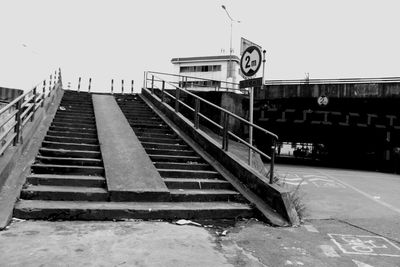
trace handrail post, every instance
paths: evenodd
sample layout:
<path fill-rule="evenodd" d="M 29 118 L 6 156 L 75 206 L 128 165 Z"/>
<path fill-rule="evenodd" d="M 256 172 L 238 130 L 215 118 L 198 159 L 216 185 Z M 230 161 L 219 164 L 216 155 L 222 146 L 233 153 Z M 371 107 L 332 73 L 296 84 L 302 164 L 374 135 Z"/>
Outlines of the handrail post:
<path fill-rule="evenodd" d="M 194 122 L 194 126 L 196 130 L 197 129 L 199 128 L 199 117 L 200 105 L 200 101 L 197 97 L 195 100 Z"/>
<path fill-rule="evenodd" d="M 124 93 L 124 81 L 122 78 L 121 83 L 121 92 L 123 96 Z"/>
<path fill-rule="evenodd" d="M 179 109 L 180 93 L 180 88 L 178 87 L 176 88 L 175 103 L 175 112 L 178 113 L 179 113 Z"/>
<path fill-rule="evenodd" d="M 50 75 L 49 84 L 49 88 L 48 89 L 49 91 L 48 96 L 50 96 L 51 92 L 51 87 L 52 79 L 52 75 Z"/>
<path fill-rule="evenodd" d="M 78 84 L 78 94 L 80 92 L 81 78 L 82 77 L 79 77 Z"/>
<path fill-rule="evenodd" d="M 165 91 L 164 93 L 165 89 L 165 80 L 163 80 L 162 83 L 161 98 L 161 102 L 164 102 L 165 101 L 164 96 L 165 98 Z"/>
<path fill-rule="evenodd" d="M 152 75 L 151 84 L 151 94 L 154 94 L 154 75 Z"/>
<path fill-rule="evenodd" d="M 223 114 L 223 130 L 222 149 L 225 151 L 229 150 L 228 149 L 228 141 L 229 137 L 228 134 L 229 118 L 229 114 L 225 112 Z"/>
<path fill-rule="evenodd" d="M 111 83 L 111 94 L 113 94 L 113 84 L 114 80 L 112 78 Z"/>
<path fill-rule="evenodd" d="M 33 100 L 32 98 L 33 104 L 32 102 L 33 107 L 31 111 L 32 113 L 31 119 L 29 120 L 33 121 L 34 120 L 36 105 L 36 100 L 37 98 L 36 93 L 37 89 L 35 86 L 33 89 Z"/>
<path fill-rule="evenodd" d="M 134 80 L 131 80 L 131 94 L 133 94 L 134 88 Z"/>
<path fill-rule="evenodd" d="M 88 92 L 90 93 L 91 89 L 91 80 L 93 79 L 89 78 Z"/>
<path fill-rule="evenodd" d="M 43 83 L 42 94 L 42 100 L 41 107 L 45 106 L 44 105 L 45 97 L 45 91 L 46 83 L 44 79 Z"/>
<path fill-rule="evenodd" d="M 147 71 L 144 71 L 143 84 L 143 88 L 146 89 L 147 89 L 147 85 L 148 73 Z"/>
<path fill-rule="evenodd" d="M 270 172 L 270 184 L 273 184 L 274 180 L 274 169 L 275 153 L 276 145 L 276 141 L 277 140 L 273 139 L 271 149 L 271 155 Z"/>
<path fill-rule="evenodd" d="M 21 106 L 23 99 L 20 99 L 16 104 L 16 106 L 17 112 L 15 116 L 16 116 L 16 124 L 14 128 L 14 131 L 16 134 L 13 141 L 13 145 L 16 146 L 18 144 L 20 136 L 20 131 L 21 117 L 22 109 L 21 111 Z"/>

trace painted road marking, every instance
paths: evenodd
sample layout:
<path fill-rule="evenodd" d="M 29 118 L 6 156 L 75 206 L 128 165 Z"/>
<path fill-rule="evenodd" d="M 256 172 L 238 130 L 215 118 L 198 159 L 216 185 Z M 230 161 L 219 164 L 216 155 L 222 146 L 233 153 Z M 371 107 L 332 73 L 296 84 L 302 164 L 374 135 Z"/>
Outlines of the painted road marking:
<path fill-rule="evenodd" d="M 330 175 L 326 174 L 326 176 L 342 184 L 347 187 L 352 189 L 357 192 L 374 201 L 400 214 L 400 209 L 394 206 L 379 199 L 377 199 L 365 192 L 353 186 L 338 179 Z M 317 171 L 322 174 L 324 174 L 320 171 L 316 170 Z"/>
<path fill-rule="evenodd" d="M 363 262 L 352 259 L 352 260 L 357 266 L 358 267 L 374 267 L 374 266 L 364 263 Z"/>
<path fill-rule="evenodd" d="M 304 227 L 305 227 L 307 231 L 312 232 L 319 233 L 319 232 L 313 225 L 309 224 L 305 224 Z"/>
<path fill-rule="evenodd" d="M 400 257 L 400 248 L 386 238 L 378 236 L 355 235 L 339 234 L 327 234 L 330 236 L 331 240 L 343 253 L 347 254 L 370 255 L 379 256 Z"/>
<path fill-rule="evenodd" d="M 328 257 L 340 257 L 340 256 L 332 246 L 326 245 L 322 245 L 318 246 L 320 247 L 324 254 Z"/>

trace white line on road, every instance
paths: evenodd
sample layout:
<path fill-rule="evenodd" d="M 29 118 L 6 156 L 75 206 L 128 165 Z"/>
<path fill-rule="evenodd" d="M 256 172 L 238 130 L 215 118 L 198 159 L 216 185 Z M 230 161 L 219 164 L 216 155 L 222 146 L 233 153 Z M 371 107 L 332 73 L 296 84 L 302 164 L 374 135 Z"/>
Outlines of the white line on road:
<path fill-rule="evenodd" d="M 358 266 L 356 267 L 375 267 L 368 264 L 366 264 L 364 263 L 353 259 L 352 261 Z"/>
<path fill-rule="evenodd" d="M 324 254 L 328 257 L 340 257 L 340 256 L 335 250 L 332 246 L 326 245 L 321 245 L 318 247 L 320 247 Z"/>
<path fill-rule="evenodd" d="M 323 175 L 336 181 L 341 184 L 346 186 L 363 195 L 371 200 L 376 202 L 390 209 L 395 212 L 399 213 L 400 215 L 400 209 L 394 206 L 379 199 L 377 199 L 365 192 L 349 184 L 344 182 L 337 178 L 330 175 L 324 173 L 318 170 L 315 170 L 318 172 Z"/>

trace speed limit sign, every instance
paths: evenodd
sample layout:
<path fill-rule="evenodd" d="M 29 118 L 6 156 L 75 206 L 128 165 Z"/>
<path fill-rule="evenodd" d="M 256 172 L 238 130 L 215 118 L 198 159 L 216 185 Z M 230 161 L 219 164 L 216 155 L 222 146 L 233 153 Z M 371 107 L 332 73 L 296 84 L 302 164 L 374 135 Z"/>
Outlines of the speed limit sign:
<path fill-rule="evenodd" d="M 248 77 L 254 76 L 260 68 L 262 60 L 261 51 L 258 47 L 254 46 L 250 46 L 243 52 L 240 63 L 240 67 L 243 74 L 244 75 Z"/>

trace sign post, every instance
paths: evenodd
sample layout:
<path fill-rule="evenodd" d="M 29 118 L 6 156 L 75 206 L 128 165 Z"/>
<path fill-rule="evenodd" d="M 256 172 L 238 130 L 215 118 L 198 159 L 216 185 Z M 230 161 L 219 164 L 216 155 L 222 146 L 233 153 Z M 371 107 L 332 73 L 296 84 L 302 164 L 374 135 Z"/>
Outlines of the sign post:
<path fill-rule="evenodd" d="M 240 62 L 240 66 L 242 74 L 247 77 L 251 77 L 257 74 L 262 62 L 261 49 L 257 46 L 252 45 L 248 47 L 243 51 L 242 56 Z M 249 120 L 252 125 L 253 122 L 254 88 L 255 84 L 259 83 L 259 79 L 249 79 L 251 80 L 246 80 L 240 84 L 249 88 Z M 250 124 L 249 129 L 249 144 L 253 146 L 253 128 Z M 249 166 L 252 166 L 252 150 L 253 149 L 249 148 L 249 160 L 248 162 Z M 261 82 L 261 84 L 263 80 L 263 76 Z"/>

